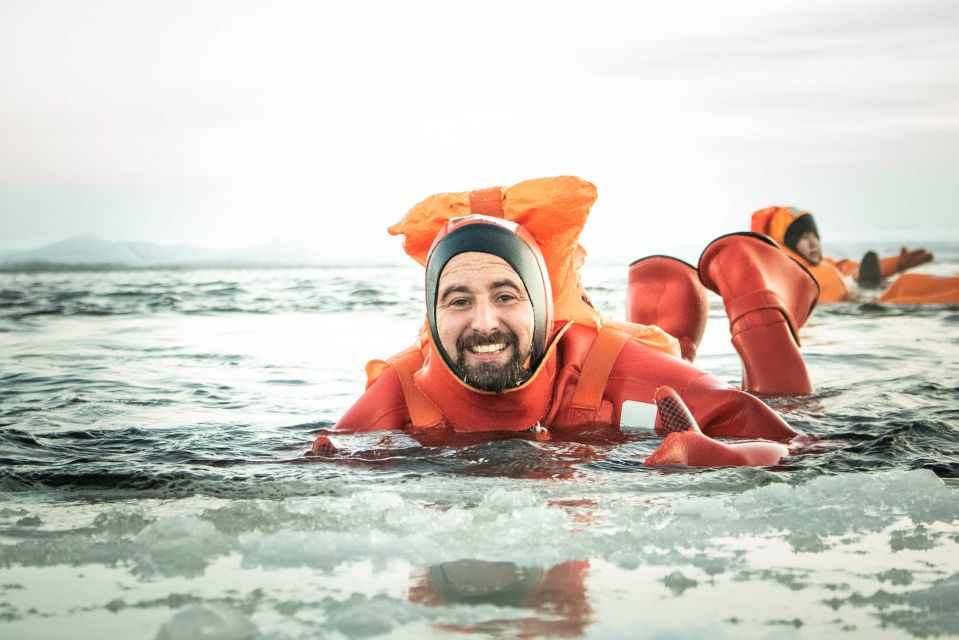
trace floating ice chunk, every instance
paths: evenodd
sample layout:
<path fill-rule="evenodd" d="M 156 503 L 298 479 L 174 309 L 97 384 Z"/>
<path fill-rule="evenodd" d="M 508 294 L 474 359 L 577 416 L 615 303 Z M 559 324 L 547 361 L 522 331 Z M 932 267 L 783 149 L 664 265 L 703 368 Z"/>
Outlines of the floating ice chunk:
<path fill-rule="evenodd" d="M 632 551 L 624 550 L 611 552 L 609 560 L 621 569 L 632 570 L 637 569 L 640 565 L 640 558 L 638 554 Z"/>
<path fill-rule="evenodd" d="M 794 551 L 806 553 L 817 553 L 825 551 L 828 547 L 823 537 L 816 530 L 805 529 L 790 532 L 787 537 L 788 542 Z"/>
<path fill-rule="evenodd" d="M 889 581 L 892 585 L 905 586 L 912 584 L 914 577 L 913 572 L 905 569 L 890 569 L 876 575 L 876 578 L 881 582 Z"/>
<path fill-rule="evenodd" d="M 213 604 L 214 605 L 193 605 L 180 610 L 167 622 L 163 624 L 156 636 L 156 640 L 251 640 L 257 637 L 257 627 L 243 615 L 227 607 Z"/>
<path fill-rule="evenodd" d="M 677 504 L 674 508 L 674 514 L 681 516 L 697 516 L 709 520 L 715 520 L 734 519 L 738 517 L 738 512 L 734 509 L 727 506 L 722 500 L 714 498 L 692 498 Z"/>
<path fill-rule="evenodd" d="M 921 524 L 910 530 L 901 530 L 893 531 L 890 536 L 890 545 L 893 551 L 899 551 L 908 549 L 913 550 L 928 550 L 936 547 L 935 537 Z"/>
<path fill-rule="evenodd" d="M 229 552 L 232 546 L 229 538 L 217 530 L 212 523 L 195 517 L 182 517 L 178 516 L 160 519 L 145 527 L 134 539 L 137 569 L 141 573 L 146 574 L 179 575 L 190 576 L 200 574 L 215 556 Z"/>
<path fill-rule="evenodd" d="M 717 538 L 761 536 L 768 533 L 784 537 L 795 552 L 818 553 L 836 545 L 848 544 L 848 533 L 879 532 L 908 518 L 915 523 L 954 522 L 959 516 L 959 496 L 932 472 L 925 470 L 909 470 L 819 477 L 799 485 L 778 482 L 733 495 L 722 493 L 707 497 L 701 495 L 678 499 L 672 504 L 671 515 L 658 522 L 655 511 L 623 505 L 613 512 L 632 545 L 648 545 L 668 550 L 700 547 Z M 942 543 L 942 539 L 917 528 L 897 532 L 891 541 L 895 548 L 928 550 Z M 613 553 L 623 540 L 613 540 L 609 553 Z M 607 548 L 601 540 L 592 545 L 594 549 Z"/>
<path fill-rule="evenodd" d="M 675 595 L 681 595 L 686 590 L 698 586 L 698 581 L 688 578 L 681 571 L 675 571 L 664 577 L 663 581 L 664 585 Z"/>
<path fill-rule="evenodd" d="M 364 537 L 358 532 L 316 531 L 302 531 L 290 530 L 267 534 L 256 532 L 240 534 L 239 539 L 243 555 L 243 563 L 244 567 L 261 566 L 266 568 L 308 566 L 329 571 L 336 567 L 340 563 L 360 558 L 371 549 L 369 536 Z"/>
<path fill-rule="evenodd" d="M 959 498 L 932 472 L 925 469 L 880 473 L 844 474 L 817 478 L 803 485 L 774 484 L 743 492 L 730 500 L 728 506 L 738 512 L 741 524 L 760 529 L 806 530 L 813 524 L 820 534 L 866 529 L 878 530 L 905 515 L 917 522 L 952 521 L 959 516 Z M 708 512 L 708 505 L 694 504 L 679 503 L 673 510 L 678 513 Z M 726 502 L 721 498 L 716 498 L 721 504 Z"/>
<path fill-rule="evenodd" d="M 408 612 L 409 606 L 386 596 L 378 596 L 370 598 L 354 593 L 348 600 L 339 604 L 329 617 L 329 625 L 349 638 L 360 638 L 380 635 L 392 631 L 395 621 L 402 621 L 410 616 L 404 615 L 404 611 Z"/>
<path fill-rule="evenodd" d="M 118 537 L 128 534 L 135 534 L 140 532 L 152 522 L 140 509 L 113 509 L 99 514 L 94 519 L 92 525 L 99 533 L 114 537 Z"/>
<path fill-rule="evenodd" d="M 289 527 L 274 531 L 245 531 L 237 536 L 245 566 L 283 567 L 302 566 L 331 570 L 339 563 L 362 559 L 377 561 L 400 557 L 414 564 L 431 564 L 465 557 L 488 560 L 521 561 L 534 564 L 554 564 L 567 558 L 563 556 L 564 543 L 572 536 L 569 513 L 549 504 L 546 499 L 528 490 L 510 491 L 497 488 L 481 496 L 472 508 L 449 509 L 405 498 L 393 493 L 361 493 L 353 498 L 317 500 L 311 518 L 313 523 L 307 530 Z M 535 542 L 547 532 L 553 544 L 544 546 Z"/>
<path fill-rule="evenodd" d="M 949 633 L 959 633 L 959 611 L 957 611 L 956 604 L 959 600 L 959 574 L 954 574 L 936 582 L 930 588 L 909 592 L 905 597 L 909 604 L 919 607 L 930 612 L 944 612 L 950 614 L 953 625 Z"/>
<path fill-rule="evenodd" d="M 541 506 L 543 502 L 542 498 L 528 490 L 518 490 L 512 489 L 500 488 L 492 491 L 485 495 L 480 507 L 497 513 L 511 510 Z"/>
<path fill-rule="evenodd" d="M 392 492 L 365 492 L 354 495 L 353 508 L 377 512 L 398 509 L 402 509 L 405 504 L 404 499 L 396 493 Z"/>

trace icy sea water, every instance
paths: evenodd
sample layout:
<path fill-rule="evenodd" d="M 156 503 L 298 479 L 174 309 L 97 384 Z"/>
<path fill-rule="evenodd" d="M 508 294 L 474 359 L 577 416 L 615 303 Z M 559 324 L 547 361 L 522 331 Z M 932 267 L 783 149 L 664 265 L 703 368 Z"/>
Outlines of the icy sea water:
<path fill-rule="evenodd" d="M 639 433 L 620 443 L 502 441 L 454 449 L 423 447 L 401 434 L 339 437 L 350 450 L 376 450 L 380 454 L 337 461 L 303 458 L 313 438 L 331 427 L 362 389 L 365 360 L 391 355 L 411 342 L 421 317 L 420 273 L 412 266 L 280 270 L 168 270 L 0 274 L 0 638 L 445 638 L 449 637 L 728 638 L 925 638 L 959 636 L 959 308 L 893 308 L 860 303 L 817 309 L 802 336 L 817 395 L 772 401 L 794 426 L 824 438 L 818 446 L 775 469 L 645 469 L 641 463 L 659 441 Z M 697 364 L 738 385 L 740 370 L 717 297 Z M 616 318 L 623 316 L 626 267 L 589 266 L 583 276 L 595 303 Z M 959 260 L 940 253 L 930 272 L 959 273 Z"/>

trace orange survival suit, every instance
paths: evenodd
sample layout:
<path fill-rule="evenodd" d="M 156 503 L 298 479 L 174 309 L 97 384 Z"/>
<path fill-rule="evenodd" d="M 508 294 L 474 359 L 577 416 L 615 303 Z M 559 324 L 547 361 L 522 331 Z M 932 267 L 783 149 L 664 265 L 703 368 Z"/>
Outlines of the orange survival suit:
<path fill-rule="evenodd" d="M 819 283 L 820 291 L 819 301 L 826 303 L 848 301 L 854 297 L 846 282 L 846 276 L 854 277 L 859 269 L 859 263 L 849 259 L 837 260 L 826 256 L 815 266 L 795 250 L 795 239 L 799 229 L 809 229 L 819 235 L 811 214 L 795 207 L 772 206 L 752 213 L 751 231 L 769 236 L 781 245 L 787 254 L 805 267 Z M 959 278 L 910 273 L 899 276 L 876 300 L 881 303 L 898 304 L 959 304 Z M 886 278 L 932 259 L 932 255 L 923 250 L 909 251 L 904 249 L 899 255 L 880 259 L 880 275 Z"/>
<path fill-rule="evenodd" d="M 595 186 L 579 178 L 566 176 L 524 181 L 510 187 L 434 195 L 413 207 L 389 233 L 404 235 L 404 250 L 427 269 L 427 320 L 415 345 L 390 358 L 367 363 L 367 390 L 334 427 L 339 431 L 407 430 L 413 437 L 432 442 L 456 439 L 457 434 L 540 431 L 563 432 L 600 426 L 625 428 L 655 402 L 657 390 L 665 385 L 675 390 L 707 437 L 738 437 L 788 441 L 798 434 L 775 412 L 753 395 L 735 389 L 680 358 L 678 341 L 657 327 L 609 321 L 592 306 L 581 286 L 578 271 L 585 253 L 577 241 L 596 196 Z M 536 330 L 527 380 L 498 394 L 473 388 L 455 374 L 436 335 L 434 310 L 436 277 L 455 252 L 451 245 L 463 251 L 483 251 L 501 256 L 521 275 L 533 301 Z M 505 249 L 486 250 L 470 239 L 479 232 L 495 229 Z M 539 301 L 533 281 L 539 281 L 547 294 Z M 750 464 L 735 454 L 729 464 Z M 725 464 L 720 451 L 711 464 Z M 503 228 L 516 236 L 513 240 L 503 236 Z"/>

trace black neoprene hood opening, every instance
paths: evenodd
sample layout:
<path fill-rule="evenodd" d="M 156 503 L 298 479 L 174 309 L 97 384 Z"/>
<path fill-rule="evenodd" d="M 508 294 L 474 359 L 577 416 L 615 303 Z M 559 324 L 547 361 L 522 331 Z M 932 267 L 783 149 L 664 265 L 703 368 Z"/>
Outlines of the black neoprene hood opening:
<path fill-rule="evenodd" d="M 455 362 L 446 351 L 440 341 L 437 327 L 436 310 L 440 276 L 447 263 L 458 254 L 469 252 L 479 252 L 501 257 L 518 274 L 525 288 L 533 309 L 534 326 L 530 359 L 530 371 L 535 370 L 544 356 L 549 327 L 547 327 L 548 292 L 545 278 L 536 255 L 523 239 L 511 231 L 498 225 L 485 223 L 473 223 L 457 227 L 439 241 L 430 253 L 426 267 L 426 299 L 429 328 L 437 348 L 450 370 L 456 371 Z"/>
<path fill-rule="evenodd" d="M 790 224 L 785 233 L 783 242 L 789 248 L 796 251 L 796 246 L 801 236 L 808 231 L 812 231 L 818 238 L 819 234 L 813 217 L 810 213 L 805 213 L 797 218 Z"/>

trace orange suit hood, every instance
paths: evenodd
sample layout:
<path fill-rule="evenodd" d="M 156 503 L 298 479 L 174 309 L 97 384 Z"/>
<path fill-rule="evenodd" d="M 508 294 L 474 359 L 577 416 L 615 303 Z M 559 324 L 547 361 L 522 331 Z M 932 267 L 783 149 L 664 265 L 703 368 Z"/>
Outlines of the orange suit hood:
<path fill-rule="evenodd" d="M 481 190 L 436 194 L 425 199 L 410 209 L 401 220 L 387 229 L 391 235 L 404 235 L 403 247 L 406 253 L 425 267 L 434 240 L 451 219 L 477 214 L 500 218 L 519 224 L 530 234 L 541 252 L 548 272 L 555 320 L 569 320 L 598 328 L 602 323 L 602 314 L 588 302 L 579 279 L 579 269 L 585 261 L 586 252 L 579 243 L 579 238 L 597 196 L 597 190 L 593 184 L 574 175 L 529 180 L 507 187 L 495 187 Z"/>
<path fill-rule="evenodd" d="M 851 295 L 843 275 L 832 258 L 824 257 L 819 264 L 813 265 L 803 256 L 795 250 L 795 241 L 803 230 L 812 230 L 819 236 L 812 214 L 799 208 L 786 206 L 771 206 L 753 213 L 751 219 L 751 231 L 764 234 L 776 241 L 787 255 L 805 267 L 813 275 L 820 287 L 819 302 L 837 302 L 849 299 Z"/>
<path fill-rule="evenodd" d="M 751 231 L 764 234 L 774 239 L 779 245 L 790 253 L 791 257 L 800 258 L 805 267 L 810 265 L 796 250 L 795 243 L 802 231 L 811 230 L 819 236 L 812 214 L 796 207 L 772 206 L 752 213 L 751 222 Z"/>

